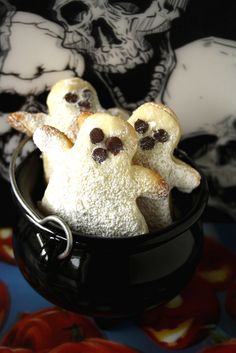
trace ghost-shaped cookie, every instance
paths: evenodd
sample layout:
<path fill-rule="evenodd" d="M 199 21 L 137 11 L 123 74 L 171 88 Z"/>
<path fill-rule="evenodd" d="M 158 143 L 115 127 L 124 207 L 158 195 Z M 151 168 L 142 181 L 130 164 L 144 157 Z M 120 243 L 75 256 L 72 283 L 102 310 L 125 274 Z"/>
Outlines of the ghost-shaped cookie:
<path fill-rule="evenodd" d="M 148 233 L 148 228 L 145 220 L 136 203 L 137 198 L 141 196 L 156 199 L 165 199 L 168 194 L 168 186 L 161 176 L 156 172 L 138 165 L 133 165 L 132 160 L 137 148 L 137 135 L 132 126 L 119 117 L 115 117 L 106 113 L 95 113 L 86 119 L 80 129 L 74 145 L 69 148 L 67 137 L 55 128 L 48 126 L 43 126 L 37 129 L 32 138 L 41 151 L 53 154 L 56 160 L 60 160 L 51 175 L 41 202 L 41 208 L 47 214 L 56 214 L 62 217 L 73 229 L 83 234 L 105 237 L 134 236 L 141 234 Z"/>
<path fill-rule="evenodd" d="M 193 168 L 177 158 L 173 155 L 174 151 L 177 146 L 181 136 L 181 129 L 179 121 L 174 112 L 166 106 L 158 103 L 149 102 L 142 105 L 134 111 L 128 121 L 135 129 L 139 139 L 138 146 L 134 159 L 134 163 L 150 168 L 155 171 L 159 172 L 161 176 L 165 179 L 169 186 L 169 197 L 161 200 L 160 199 L 154 200 L 143 198 L 139 199 L 139 205 L 151 230 L 154 231 L 170 225 L 173 219 L 172 212 L 170 191 L 175 187 L 182 192 L 189 193 L 200 184 L 200 174 Z"/>
<path fill-rule="evenodd" d="M 87 114 L 87 110 L 91 113 L 96 111 L 103 110 L 99 102 L 96 91 L 90 83 L 77 77 L 75 78 L 70 78 L 58 81 L 57 83 L 53 85 L 47 98 L 48 114 L 40 112 L 36 113 L 33 113 L 21 111 L 9 114 L 8 121 L 11 126 L 17 130 L 24 133 L 29 136 L 32 136 L 35 130 L 39 127 L 45 125 L 53 126 L 61 131 L 73 142 L 75 141 L 79 128 L 78 120 L 80 115 Z M 54 162 L 47 153 L 43 153 L 42 157 L 43 159 L 45 179 L 47 183 L 53 168 Z"/>
<path fill-rule="evenodd" d="M 81 113 L 93 113 L 106 110 L 100 104 L 96 90 L 90 83 L 78 77 L 74 77 L 58 81 L 57 83 L 52 86 L 47 99 L 48 114 L 42 113 L 32 113 L 21 111 L 9 114 L 8 121 L 11 126 L 17 130 L 23 132 L 29 136 L 32 136 L 37 127 L 48 125 L 55 127 L 59 130 L 66 134 L 66 135 L 73 143 L 75 140 L 79 129 L 78 122 L 78 118 Z M 123 117 L 124 121 L 128 119 L 128 113 L 122 109 L 113 107 L 107 110 L 111 115 Z"/>
<path fill-rule="evenodd" d="M 96 90 L 94 88 L 90 83 L 78 77 L 74 77 L 58 81 L 57 83 L 53 85 L 47 98 L 48 115 L 44 113 L 14 112 L 8 115 L 8 121 L 11 126 L 17 130 L 31 136 L 38 127 L 45 125 L 53 126 L 62 132 L 73 142 L 75 141 L 82 121 L 90 114 L 99 111 L 104 111 L 99 101 Z M 54 163 L 46 153 L 44 153 L 43 157 L 45 176 L 47 182 L 53 169 Z M 121 116 L 127 120 L 128 116 L 124 110 L 117 108 L 109 108 L 113 115 Z"/>
<path fill-rule="evenodd" d="M 73 143 L 75 140 L 78 132 L 77 119 L 81 112 L 87 111 L 92 112 L 99 111 L 103 109 L 100 105 L 96 91 L 90 83 L 77 77 L 57 81 L 57 83 L 53 85 L 47 98 L 48 114 L 43 113 L 15 112 L 10 114 L 8 118 L 9 124 L 16 129 L 25 133 L 31 137 L 37 127 L 44 125 L 49 125 L 55 127 L 64 133 Z"/>

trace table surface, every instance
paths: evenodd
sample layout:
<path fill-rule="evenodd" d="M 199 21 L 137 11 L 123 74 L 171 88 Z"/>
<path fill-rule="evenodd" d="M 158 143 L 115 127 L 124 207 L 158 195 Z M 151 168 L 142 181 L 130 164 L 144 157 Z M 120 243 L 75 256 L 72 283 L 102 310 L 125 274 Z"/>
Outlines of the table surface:
<path fill-rule="evenodd" d="M 94 323 L 92 318 L 84 318 L 93 322 L 97 328 L 92 336 L 97 336 L 96 331 L 100 332 L 102 340 L 120 343 L 117 352 L 129 352 L 127 347 L 132 348 L 130 352 L 159 353 L 168 351 L 194 353 L 202 352 L 205 347 L 212 347 L 219 343 L 226 349 L 226 344 L 231 338 L 236 337 L 236 325 L 233 317 L 236 311 L 233 297 L 236 293 L 234 282 L 236 275 L 236 251 L 235 224 L 220 224 L 204 223 L 205 246 L 201 262 L 189 289 L 185 288 L 176 299 L 169 304 L 158 309 L 154 314 L 154 321 L 149 325 L 149 334 L 144 328 L 144 318 L 140 318 L 139 323 L 127 320 L 116 325 L 110 329 L 103 329 Z M 0 306 L 1 312 L 6 314 L 4 321 L 4 314 L 0 315 L 2 327 L 0 332 L 2 343 L 16 348 L 27 344 L 27 337 L 31 335 L 29 328 L 23 324 L 22 320 L 28 320 L 33 326 L 32 313 L 38 320 L 47 321 L 47 315 L 40 314 L 42 309 L 46 309 L 46 313 L 51 311 L 54 306 L 43 298 L 30 287 L 14 263 L 14 258 L 4 256 L 4 244 L 10 246 L 12 231 L 10 227 L 1 227 L 0 232 Z M 45 340 L 44 345 L 48 345 L 48 353 L 55 344 L 58 348 L 63 342 L 55 343 L 45 329 L 39 325 L 34 334 Z M 20 319 L 21 323 L 16 326 L 19 331 L 17 337 L 16 330 L 14 339 L 7 337 L 7 333 L 13 328 Z M 219 318 L 213 310 L 217 310 L 212 303 L 212 294 L 220 308 Z M 162 326 L 158 318 L 164 314 L 167 318 Z M 232 340 L 229 352 L 236 352 L 236 345 L 234 346 Z M 81 319 L 81 315 L 73 315 L 71 321 Z M 63 317 L 62 311 L 55 308 L 56 315 Z M 213 253 L 209 246 L 213 240 Z M 97 352 L 96 348 L 91 348 L 89 352 Z M 171 310 L 175 310 L 179 307 L 175 314 L 171 314 Z M 151 336 L 150 331 L 155 333 L 155 339 Z M 77 340 L 74 335 L 69 341 Z M 191 322 L 190 326 L 185 326 L 186 322 Z M 77 350 L 70 351 L 80 352 L 79 346 Z M 190 288 L 195 283 L 194 290 Z M 82 344 L 78 340 L 77 345 Z M 100 352 L 106 352 L 105 348 Z M 219 352 L 213 349 L 211 352 Z M 111 351 L 115 352 L 114 347 Z M 19 339 L 22 335 L 23 339 Z"/>

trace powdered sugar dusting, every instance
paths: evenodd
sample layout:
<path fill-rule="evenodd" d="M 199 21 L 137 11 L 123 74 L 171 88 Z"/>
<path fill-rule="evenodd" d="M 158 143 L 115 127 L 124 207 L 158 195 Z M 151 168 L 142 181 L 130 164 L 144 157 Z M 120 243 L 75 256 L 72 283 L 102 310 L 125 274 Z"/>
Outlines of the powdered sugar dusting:
<path fill-rule="evenodd" d="M 42 206 L 47 213 L 57 214 L 64 218 L 73 229 L 87 235 L 95 235 L 107 237 L 132 236 L 149 232 L 144 218 L 136 203 L 137 198 L 143 195 L 157 199 L 167 195 L 166 185 L 159 175 L 140 166 L 132 166 L 131 161 L 137 147 L 137 138 L 134 129 L 126 122 L 120 118 L 103 113 L 97 113 L 87 118 L 81 128 L 74 146 L 62 153 L 62 160 L 55 169 L 51 176 L 42 201 Z M 122 140 L 123 148 L 116 156 L 109 152 L 105 162 L 99 163 L 93 160 L 92 153 L 96 147 L 90 140 L 89 133 L 94 127 L 102 129 L 106 138 L 116 136 Z M 35 142 L 40 146 L 43 140 L 49 150 L 53 139 L 47 131 L 41 129 L 41 143 L 36 137 Z M 105 140 L 98 145 L 106 146 Z M 48 138 L 50 143 L 45 142 Z"/>
<path fill-rule="evenodd" d="M 181 128 L 177 117 L 169 108 L 161 104 L 153 103 L 145 103 L 134 111 L 128 122 L 133 126 L 138 119 L 141 119 L 149 124 L 149 128 L 145 134 L 137 134 L 140 141 L 143 137 L 148 136 L 153 137 L 155 131 L 159 129 L 165 130 L 168 134 L 168 140 L 164 142 L 157 141 L 152 149 L 148 150 L 143 149 L 140 144 L 134 157 L 134 163 L 150 168 L 155 171 L 158 171 L 165 180 L 169 186 L 169 192 L 173 187 L 177 187 L 181 191 L 186 192 L 190 192 L 200 184 L 200 176 L 198 172 L 190 166 L 174 157 L 173 153 L 179 141 L 181 134 Z M 153 230 L 159 229 L 171 224 L 172 220 L 169 198 L 162 200 L 161 199 L 155 200 L 141 199 L 139 202 L 141 209 L 148 223 L 149 227 Z"/>

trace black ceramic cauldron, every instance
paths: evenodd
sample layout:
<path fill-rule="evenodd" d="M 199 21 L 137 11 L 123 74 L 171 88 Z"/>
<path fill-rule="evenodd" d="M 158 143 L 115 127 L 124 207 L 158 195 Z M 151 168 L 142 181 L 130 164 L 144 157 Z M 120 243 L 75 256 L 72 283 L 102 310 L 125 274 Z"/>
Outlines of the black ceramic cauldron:
<path fill-rule="evenodd" d="M 25 142 L 23 142 L 13 156 L 10 171 L 11 183 L 14 197 L 19 210 L 19 217 L 14 228 L 14 249 L 17 262 L 20 269 L 24 276 L 34 289 L 52 303 L 69 310 L 97 317 L 117 318 L 134 316 L 140 314 L 143 310 L 167 301 L 174 297 L 185 285 L 191 277 L 197 265 L 202 247 L 202 230 L 200 218 L 207 201 L 207 185 L 203 174 L 200 186 L 190 194 L 179 193 L 174 190 L 175 207 L 180 213 L 179 218 L 170 226 L 158 232 L 127 238 L 105 238 L 84 236 L 76 232 L 71 233 L 69 228 L 63 221 L 54 216 L 44 218 L 37 208 L 37 201 L 41 199 L 44 191 L 43 172 L 39 149 L 32 152 L 16 169 L 15 162 L 19 151 Z M 179 151 L 177 156 L 191 164 L 185 154 Z"/>

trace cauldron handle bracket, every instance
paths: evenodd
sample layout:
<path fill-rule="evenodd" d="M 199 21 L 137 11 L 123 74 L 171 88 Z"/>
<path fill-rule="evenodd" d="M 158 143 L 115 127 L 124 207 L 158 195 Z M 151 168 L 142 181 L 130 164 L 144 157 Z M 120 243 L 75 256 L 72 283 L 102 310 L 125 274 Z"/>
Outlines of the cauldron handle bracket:
<path fill-rule="evenodd" d="M 65 250 L 61 253 L 58 256 L 59 259 L 63 259 L 67 257 L 69 254 L 72 248 L 73 243 L 73 239 L 71 231 L 69 226 L 59 217 L 55 215 L 49 215 L 42 219 L 39 219 L 37 220 L 40 225 L 44 225 L 46 223 L 51 221 L 55 223 L 58 223 L 61 228 L 63 229 L 66 236 L 66 240 L 67 242 Z"/>
<path fill-rule="evenodd" d="M 12 189 L 15 195 L 22 207 L 26 210 L 27 216 L 31 218 L 33 222 L 39 224 L 46 230 L 51 233 L 53 233 L 51 229 L 43 226 L 49 222 L 53 222 L 59 225 L 63 230 L 66 236 L 66 240 L 67 242 L 65 250 L 57 256 L 59 259 L 63 259 L 67 257 L 70 253 L 73 245 L 73 238 L 72 233 L 70 228 L 65 221 L 61 218 L 55 215 L 50 215 L 40 219 L 35 211 L 28 205 L 25 202 L 18 187 L 16 179 L 16 162 L 17 158 L 24 146 L 30 139 L 30 137 L 25 137 L 20 143 L 15 150 L 12 155 L 9 170 L 10 180 Z"/>

